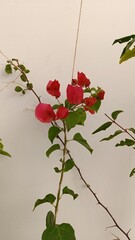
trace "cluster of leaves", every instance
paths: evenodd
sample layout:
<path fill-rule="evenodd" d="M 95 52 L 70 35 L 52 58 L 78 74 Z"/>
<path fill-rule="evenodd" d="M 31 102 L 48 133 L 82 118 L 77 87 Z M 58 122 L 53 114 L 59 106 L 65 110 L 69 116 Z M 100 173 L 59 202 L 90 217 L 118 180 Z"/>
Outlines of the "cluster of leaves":
<path fill-rule="evenodd" d="M 135 149 L 135 137 L 132 135 L 135 134 L 135 129 L 133 128 L 127 128 L 125 129 L 119 125 L 116 121 L 117 118 L 119 114 L 123 112 L 122 110 L 116 110 L 118 111 L 114 111 L 111 115 L 111 117 L 109 117 L 106 115 L 109 119 L 111 121 L 108 121 L 103 124 L 94 131 L 93 134 L 97 133 L 101 131 L 103 131 L 107 129 L 113 125 L 111 124 L 115 124 L 119 129 L 118 129 L 112 134 L 100 140 L 100 142 L 104 141 L 108 141 L 113 139 L 119 135 L 124 133 L 128 134 L 130 138 L 126 138 L 115 144 L 115 147 L 120 147 L 118 146 L 124 147 L 122 146 L 133 147 L 131 148 Z M 135 173 L 135 168 L 131 171 L 130 176 L 130 177 L 134 175 Z"/>
<path fill-rule="evenodd" d="M 11 156 L 8 152 L 4 150 L 4 146 L 2 142 L 2 139 L 0 139 L 0 154 L 6 156 L 11 157 Z"/>
<path fill-rule="evenodd" d="M 135 44 L 134 46 L 135 39 L 135 35 L 133 34 L 131 35 L 117 39 L 113 42 L 113 44 L 120 43 L 118 44 L 127 43 L 127 44 L 124 48 L 120 57 L 119 63 L 121 64 L 122 62 L 126 61 L 131 58 L 135 57 Z"/>
<path fill-rule="evenodd" d="M 28 77 L 27 79 L 27 74 L 31 71 L 24 66 L 24 65 L 19 63 L 18 59 L 11 59 L 13 60 L 8 60 L 6 65 L 5 68 L 5 72 L 8 74 L 12 74 L 14 70 L 19 72 L 19 77 L 21 81 L 22 83 L 23 81 L 23 84 L 21 83 L 16 86 L 15 89 L 16 92 L 22 92 L 20 93 L 25 94 L 27 90 L 32 90 L 33 88 L 33 84 L 29 82 Z"/>

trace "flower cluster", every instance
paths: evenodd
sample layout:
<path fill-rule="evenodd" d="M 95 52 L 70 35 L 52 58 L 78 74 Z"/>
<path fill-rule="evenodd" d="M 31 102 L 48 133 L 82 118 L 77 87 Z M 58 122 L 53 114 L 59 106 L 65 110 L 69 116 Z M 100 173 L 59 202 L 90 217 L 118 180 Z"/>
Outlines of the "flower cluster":
<path fill-rule="evenodd" d="M 59 102 L 58 99 L 61 95 L 60 88 L 60 84 L 58 80 L 54 80 L 54 81 L 50 80 L 47 85 L 46 87 L 46 91 L 51 95 L 56 98 L 59 104 L 55 107 L 45 103 L 39 103 L 36 108 L 35 111 L 35 115 L 38 120 L 44 123 L 48 123 L 61 119 L 66 119 L 69 115 L 70 112 L 73 112 L 77 109 L 82 109 L 83 111 L 87 111 L 93 114 L 98 111 L 102 99 L 103 101 L 105 92 L 100 88 L 92 88 L 90 87 L 91 83 L 90 81 L 83 72 L 78 72 L 77 77 L 77 79 L 72 79 L 72 84 L 68 84 L 67 88 L 66 89 L 66 94 L 67 98 L 64 104 Z M 88 97 L 83 95 L 88 94 Z M 53 110 L 56 109 L 56 112 Z"/>

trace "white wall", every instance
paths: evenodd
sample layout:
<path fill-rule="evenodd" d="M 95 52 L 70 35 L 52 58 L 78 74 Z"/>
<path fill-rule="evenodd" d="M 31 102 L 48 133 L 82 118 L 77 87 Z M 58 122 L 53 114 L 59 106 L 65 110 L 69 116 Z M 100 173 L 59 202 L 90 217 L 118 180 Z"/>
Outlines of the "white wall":
<path fill-rule="evenodd" d="M 83 174 L 103 202 L 111 211 L 123 228 L 127 231 L 131 228 L 132 240 L 135 236 L 135 205 L 135 177 L 129 178 L 129 173 L 135 165 L 134 153 L 132 149 L 114 147 L 115 141 L 107 143 L 99 143 L 100 139 L 109 134 L 105 133 L 94 136 L 90 135 L 97 127 L 107 120 L 104 115 L 118 109 L 123 109 L 124 111 L 119 118 L 119 122 L 125 127 L 134 127 L 135 118 L 134 97 L 135 84 L 134 79 L 134 58 L 119 66 L 118 61 L 123 46 L 117 45 L 112 47 L 112 42 L 117 38 L 134 33 L 135 2 L 126 0 L 84 0 L 80 30 L 78 50 L 75 71 L 83 71 L 89 77 L 94 85 L 103 87 L 106 92 L 106 97 L 98 114 L 88 117 L 85 129 L 79 129 L 94 148 L 94 152 L 92 156 L 81 146 L 71 147 L 76 162 L 81 169 Z M 53 159 L 59 157 L 53 155 L 49 160 L 44 155 L 50 144 L 47 138 L 48 125 L 41 124 L 35 118 L 33 112 L 25 109 L 34 109 L 37 103 L 36 98 L 30 93 L 25 96 L 21 96 L 13 91 L 15 86 L 11 85 L 0 93 L 0 109 L 1 113 L 0 132 L 0 138 L 2 138 L 6 148 L 12 155 L 11 159 L 0 156 L 0 240 L 22 240 L 26 239 L 33 240 L 41 239 L 41 235 L 44 229 L 46 212 L 52 208 L 47 204 L 38 208 L 32 213 L 33 206 L 36 200 L 43 197 L 49 192 L 55 193 L 58 185 L 58 176 L 53 172 L 53 167 L 57 165 L 57 160 Z M 38 94 L 42 96 L 43 101 L 49 102 L 53 99 L 45 93 L 45 87 L 48 80 L 58 79 L 61 83 L 61 89 L 65 92 L 65 85 L 70 83 L 79 6 L 80 0 L 26 0 L 0 0 L 0 50 L 10 58 L 17 58 L 31 70 L 30 77 Z M 79 198 L 75 201 L 69 196 L 63 198 L 59 211 L 59 222 L 69 222 L 74 226 L 77 240 L 97 239 L 113 239 L 112 232 L 117 235 L 117 230 L 113 228 L 105 231 L 106 227 L 113 225 L 112 221 L 96 202 L 81 181 L 75 169 L 65 176 L 65 184 L 72 188 L 79 193 Z M 15 76 L 7 76 L 4 71 L 5 58 L 0 54 L 0 89 L 6 85 L 2 82 L 9 82 Z"/>

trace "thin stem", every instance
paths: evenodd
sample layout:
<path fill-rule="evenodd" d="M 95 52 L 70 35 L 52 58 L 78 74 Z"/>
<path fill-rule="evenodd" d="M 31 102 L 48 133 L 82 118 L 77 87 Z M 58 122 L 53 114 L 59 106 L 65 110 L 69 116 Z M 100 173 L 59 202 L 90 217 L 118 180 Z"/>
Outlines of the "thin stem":
<path fill-rule="evenodd" d="M 75 47 L 74 52 L 73 63 L 72 72 L 71 83 L 74 76 L 74 72 L 76 59 L 77 52 L 78 42 L 79 34 L 80 26 L 81 18 L 82 10 L 83 0 L 81 0 L 80 5 L 79 15 L 78 19 L 78 23 L 76 36 Z"/>
<path fill-rule="evenodd" d="M 27 76 L 23 70 L 19 67 L 19 61 L 16 59 L 11 60 L 4 54 L 3 53 L 0 49 L 0 53 L 6 58 L 8 63 L 9 63 L 14 67 L 21 73 L 19 74 L 23 74 L 25 77 L 27 83 L 29 84 L 30 83 Z M 38 100 L 39 103 L 41 103 L 40 97 L 39 97 L 33 88 L 31 90 L 35 96 Z M 13 62 L 14 60 L 17 64 L 17 65 Z M 14 83 L 16 79 L 12 82 Z"/>
<path fill-rule="evenodd" d="M 20 73 L 24 75 L 27 83 L 29 84 L 30 83 L 26 74 L 25 73 L 19 66 L 18 60 L 15 61 L 18 63 L 17 65 L 13 63 L 13 61 L 12 60 L 8 60 L 9 63 L 16 68 L 17 68 Z M 38 100 L 40 104 L 41 102 L 40 98 L 34 90 L 33 87 L 31 90 Z"/>
<path fill-rule="evenodd" d="M 106 114 L 105 115 L 109 120 L 120 128 L 126 133 L 134 140 L 135 140 L 135 138 L 128 130 L 124 128 L 113 119 Z"/>
<path fill-rule="evenodd" d="M 115 225 L 114 226 L 118 228 L 120 231 L 121 232 L 125 235 L 128 240 L 132 240 L 131 239 L 128 234 L 129 232 L 130 231 L 126 232 L 124 231 L 117 222 L 110 211 L 109 211 L 107 207 L 105 207 L 105 205 L 101 202 L 97 196 L 97 194 L 92 190 L 90 186 L 86 181 L 83 176 L 80 170 L 76 164 L 75 165 L 75 166 L 81 178 L 81 179 L 90 191 L 94 197 L 97 201 L 97 202 L 108 214 L 111 218 Z"/>
<path fill-rule="evenodd" d="M 64 121 L 63 120 L 64 131 L 63 129 L 64 133 L 64 141 L 62 141 L 63 145 L 64 145 L 63 152 L 62 167 L 61 173 L 60 177 L 58 190 L 57 194 L 56 203 L 55 209 L 54 220 L 55 225 L 56 223 L 57 217 L 59 205 L 61 196 L 61 192 L 63 179 L 64 175 L 64 167 L 66 159 L 67 149 L 67 134 L 66 125 Z"/>

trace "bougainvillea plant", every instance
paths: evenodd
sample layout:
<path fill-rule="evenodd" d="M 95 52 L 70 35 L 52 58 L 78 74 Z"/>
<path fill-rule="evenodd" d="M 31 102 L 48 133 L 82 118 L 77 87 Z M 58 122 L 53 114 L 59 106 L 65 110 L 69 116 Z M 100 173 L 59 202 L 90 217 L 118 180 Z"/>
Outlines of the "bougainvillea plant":
<path fill-rule="evenodd" d="M 77 169 L 81 179 L 95 199 L 99 205 L 103 208 L 113 221 L 115 227 L 129 240 L 130 240 L 129 234 L 130 230 L 128 231 L 123 230 L 110 211 L 100 200 L 91 187 L 86 181 L 80 170 L 76 164 L 68 148 L 68 141 L 75 141 L 82 145 L 91 153 L 93 150 L 86 140 L 82 136 L 79 131 L 73 135 L 72 139 L 68 139 L 68 132 L 79 125 L 84 126 L 87 117 L 87 113 L 92 114 L 96 113 L 100 107 L 101 102 L 104 98 L 105 91 L 97 86 L 97 88 L 91 87 L 91 83 L 84 73 L 78 72 L 76 79 L 72 79 L 72 83 L 67 85 L 65 90 L 66 94 L 66 100 L 61 102 L 62 93 L 61 92 L 59 80 L 50 80 L 46 87 L 46 91 L 54 98 L 55 102 L 52 106 L 48 103 L 41 102 L 40 98 L 34 89 L 32 84 L 28 79 L 27 75 L 30 71 L 16 59 L 8 60 L 5 68 L 6 74 L 12 74 L 13 70 L 19 72 L 18 76 L 22 83 L 16 83 L 15 80 L 7 84 L 7 86 L 11 83 L 17 84 L 15 87 L 15 91 L 24 94 L 28 91 L 32 92 L 38 100 L 38 104 L 35 109 L 35 116 L 40 122 L 51 125 L 48 132 L 48 137 L 52 145 L 46 152 L 46 156 L 50 157 L 51 153 L 57 150 L 61 150 L 62 155 L 59 161 L 62 167 L 55 167 L 53 171 L 60 174 L 58 188 L 56 197 L 53 193 L 48 193 L 43 199 L 39 199 L 35 202 L 34 209 L 38 206 L 45 203 L 50 203 L 54 210 L 52 211 L 48 211 L 46 218 L 46 228 L 42 235 L 42 240 L 76 240 L 75 232 L 72 226 L 68 223 L 57 224 L 57 218 L 60 201 L 63 195 L 68 194 L 72 196 L 74 200 L 78 197 L 78 194 L 74 192 L 69 186 L 63 186 L 63 182 L 64 174 L 66 173 L 74 167 Z M 134 139 L 135 130 L 133 127 L 125 128 L 116 121 L 119 114 L 123 112 L 122 110 L 116 110 L 109 117 L 106 113 L 105 115 L 109 120 L 96 129 L 93 134 L 106 130 L 114 124 L 119 128 L 116 131 L 110 135 L 100 140 L 103 141 L 108 141 L 119 135 L 124 133 L 131 137 L 130 138 L 126 138 L 115 145 L 116 147 L 121 146 L 126 146 L 135 148 L 135 137 Z M 135 35 L 131 35 L 126 37 L 115 40 L 113 44 L 119 42 L 119 43 L 128 42 L 121 55 L 120 59 L 120 63 L 128 60 L 129 58 L 134 57 L 134 48 L 130 49 L 135 40 Z M 10 157 L 11 155 L 4 150 L 4 146 L 1 139 L 0 141 L 0 154 L 5 155 Z M 130 176 L 135 175 L 135 168 L 131 171 Z M 119 238 L 114 235 L 118 240 Z M 54 144 L 55 141 L 58 142 Z"/>
<path fill-rule="evenodd" d="M 93 114 L 97 113 L 101 105 L 102 100 L 104 99 L 105 91 L 99 87 L 91 87 L 91 81 L 86 76 L 83 72 L 78 72 L 76 79 L 72 79 L 72 82 L 66 86 L 65 92 L 66 94 L 66 99 L 63 101 L 61 101 L 62 93 L 61 94 L 60 84 L 58 80 L 50 80 L 47 84 L 46 88 L 46 92 L 54 98 L 54 105 L 51 106 L 48 102 L 42 102 L 40 98 L 35 91 L 33 87 L 33 84 L 29 82 L 27 75 L 30 71 L 16 59 L 11 59 L 13 60 L 8 60 L 5 69 L 6 73 L 10 74 L 14 71 L 19 71 L 19 76 L 22 84 L 15 86 L 15 91 L 24 94 L 28 91 L 32 91 L 36 97 L 38 101 L 38 103 L 35 109 L 35 116 L 41 123 L 50 125 L 48 132 L 48 138 L 51 143 L 51 147 L 46 151 L 46 156 L 49 157 L 54 151 L 59 150 L 61 151 L 61 158 L 58 160 L 62 167 L 55 167 L 54 170 L 56 173 L 60 175 L 59 180 L 57 194 L 49 193 L 42 199 L 38 199 L 35 203 L 33 210 L 42 204 L 46 203 L 50 203 L 54 210 L 52 211 L 48 211 L 46 218 L 46 228 L 42 235 L 42 240 L 76 240 L 75 232 L 72 226 L 68 223 L 57 224 L 57 218 L 60 201 L 63 195 L 68 194 L 72 196 L 74 200 L 78 197 L 78 194 L 73 191 L 70 186 L 63 186 L 63 179 L 65 174 L 75 166 L 78 171 L 81 178 L 89 189 L 91 191 L 89 184 L 87 184 L 82 175 L 80 170 L 77 166 L 72 156 L 68 147 L 68 142 L 73 141 L 77 142 L 86 148 L 91 154 L 94 151 L 84 137 L 83 137 L 80 132 L 76 132 L 69 140 L 68 134 L 72 129 L 79 125 L 85 126 L 84 125 L 87 118 L 87 114 Z M 22 81 L 25 85 L 23 87 Z M 96 197 L 97 201 L 99 199 Z"/>
<path fill-rule="evenodd" d="M 34 210 L 40 205 L 46 203 L 50 203 L 51 207 L 53 207 L 53 211 L 48 211 L 46 218 L 46 227 L 42 235 L 42 240 L 76 240 L 75 232 L 72 226 L 68 223 L 64 223 L 58 224 L 57 219 L 58 212 L 60 201 L 64 194 L 69 194 L 74 200 L 79 196 L 68 186 L 63 186 L 64 175 L 75 166 L 81 179 L 89 191 L 94 197 L 98 204 L 108 214 L 116 228 L 129 240 L 132 240 L 129 236 L 130 228 L 127 232 L 122 228 L 109 209 L 104 205 L 95 192 L 87 182 L 80 169 L 75 162 L 68 147 L 68 142 L 73 141 L 77 142 L 86 148 L 91 154 L 93 150 L 89 144 L 79 132 L 75 133 L 71 139 L 72 129 L 80 125 L 84 126 L 86 120 L 88 115 L 91 114 L 97 113 L 100 107 L 102 100 L 104 99 L 105 91 L 99 87 L 96 88 L 91 86 L 91 82 L 84 73 L 78 72 L 76 79 L 72 79 L 72 83 L 67 85 L 65 90 L 66 94 L 66 99 L 61 102 L 63 98 L 62 93 L 60 88 L 60 84 L 58 80 L 50 80 L 46 87 L 46 92 L 54 98 L 54 106 L 46 102 L 44 103 L 36 92 L 32 84 L 29 80 L 27 75 L 30 71 L 16 59 L 8 60 L 5 69 L 6 73 L 10 74 L 14 71 L 20 72 L 17 79 L 20 78 L 21 82 L 15 80 L 7 83 L 7 88 L 11 83 L 16 84 L 15 91 L 24 95 L 28 91 L 32 92 L 38 101 L 38 103 L 35 109 L 35 116 L 41 123 L 49 125 L 48 138 L 52 145 L 46 152 L 46 156 L 49 157 L 54 151 L 58 150 L 62 153 L 61 158 L 58 160 L 62 167 L 55 167 L 54 170 L 57 174 L 60 174 L 57 192 L 57 194 L 49 193 L 42 199 L 37 200 L 34 205 Z M 105 130 L 114 123 L 128 135 L 130 130 L 133 134 L 135 129 L 130 128 L 129 132 L 116 122 L 116 118 L 123 111 L 117 110 L 112 113 L 111 117 L 107 116 L 110 121 L 100 126 L 93 134 Z M 119 134 L 119 129 L 116 133 L 103 140 L 110 140 Z M 71 130 L 70 139 L 68 134 Z M 118 240 L 119 238 L 114 235 Z M 134 174 L 135 171 L 131 173 Z"/>

